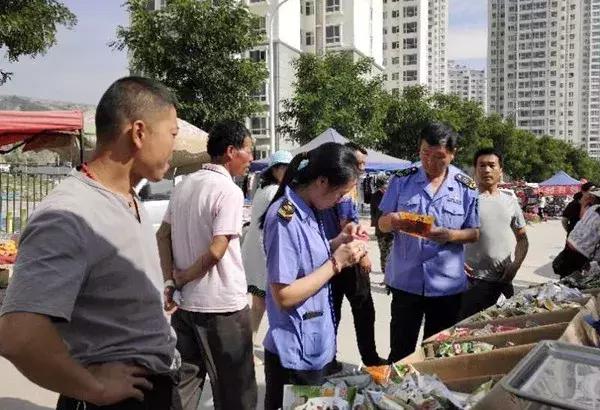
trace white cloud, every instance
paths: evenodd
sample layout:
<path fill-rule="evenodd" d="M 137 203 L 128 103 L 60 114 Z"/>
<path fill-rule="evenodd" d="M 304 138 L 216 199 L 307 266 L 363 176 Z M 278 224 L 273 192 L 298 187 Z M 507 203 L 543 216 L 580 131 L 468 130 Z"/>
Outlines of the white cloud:
<path fill-rule="evenodd" d="M 453 28 L 449 30 L 448 41 L 448 59 L 458 60 L 477 59 L 483 59 L 487 58 L 487 28 Z"/>

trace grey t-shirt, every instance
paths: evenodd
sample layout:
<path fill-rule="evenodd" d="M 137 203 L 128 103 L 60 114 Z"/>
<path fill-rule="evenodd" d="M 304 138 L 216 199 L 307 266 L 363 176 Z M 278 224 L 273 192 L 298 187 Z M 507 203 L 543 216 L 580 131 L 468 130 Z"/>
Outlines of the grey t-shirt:
<path fill-rule="evenodd" d="M 19 252 L 12 279 L 0 315 L 12 312 L 33 312 L 51 317 L 74 358 L 84 365 L 113 361 L 135 362 L 156 373 L 168 372 L 173 361 L 176 339 L 162 309 L 162 275 L 154 231 L 147 214 L 140 205 L 141 224 L 131 210 L 125 197 L 111 192 L 75 170 L 42 201 L 33 214 L 21 238 Z"/>
<path fill-rule="evenodd" d="M 465 262 L 475 270 L 473 276 L 480 279 L 491 281 L 497 281 L 502 277 L 504 270 L 512 261 L 512 256 L 516 241 L 513 230 L 525 228 L 526 222 L 517 200 L 508 194 L 501 191 L 495 195 L 479 194 L 480 236 L 479 242 L 465 245 Z"/>

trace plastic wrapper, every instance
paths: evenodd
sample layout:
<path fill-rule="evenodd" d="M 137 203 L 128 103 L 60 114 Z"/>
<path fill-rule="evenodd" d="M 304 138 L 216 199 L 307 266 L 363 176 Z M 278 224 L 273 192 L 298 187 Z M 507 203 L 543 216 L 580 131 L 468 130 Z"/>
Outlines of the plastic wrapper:
<path fill-rule="evenodd" d="M 351 410 L 356 394 L 356 389 L 342 386 L 328 387 L 330 386 L 307 386 L 285 385 L 284 389 L 282 410 L 324 410 L 326 409 Z"/>
<path fill-rule="evenodd" d="M 400 212 L 399 214 L 402 225 L 401 231 L 407 234 L 414 236 L 423 238 L 427 238 L 435 221 L 435 217 L 428 215 L 418 214 L 406 212 Z"/>
<path fill-rule="evenodd" d="M 502 300 L 495 305 L 481 312 L 477 315 L 473 317 L 472 322 L 486 321 L 491 320 L 531 314 L 562 310 L 581 307 L 581 300 L 585 296 L 577 289 L 573 289 L 557 283 L 546 283 L 544 285 L 523 290 L 511 298 Z"/>
<path fill-rule="evenodd" d="M 476 341 L 470 341 L 466 342 L 444 342 L 439 345 L 435 352 L 435 357 L 450 357 L 462 355 L 467 354 L 475 354 L 492 351 L 495 347 L 494 345 L 488 343 Z"/>
<path fill-rule="evenodd" d="M 600 288 L 600 265 L 596 261 L 592 261 L 588 269 L 582 271 L 578 271 L 562 279 L 561 279 L 560 283 L 570 287 L 584 290 L 596 288 Z"/>
<path fill-rule="evenodd" d="M 434 342 L 443 342 L 468 337 L 477 337 L 488 336 L 494 334 L 518 330 L 520 329 L 519 327 L 488 324 L 484 327 L 479 329 L 480 328 L 454 327 L 451 331 L 443 332 L 437 335 Z"/>

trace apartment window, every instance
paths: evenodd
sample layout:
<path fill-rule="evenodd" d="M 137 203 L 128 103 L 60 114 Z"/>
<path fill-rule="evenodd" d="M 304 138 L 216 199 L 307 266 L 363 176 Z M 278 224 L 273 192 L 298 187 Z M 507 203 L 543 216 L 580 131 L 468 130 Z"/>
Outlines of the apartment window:
<path fill-rule="evenodd" d="M 403 74 L 403 80 L 406 81 L 416 81 L 417 79 L 417 71 L 415 70 L 410 70 L 408 71 L 404 71 Z"/>
<path fill-rule="evenodd" d="M 399 26 L 393 26 L 392 29 L 392 33 L 399 33 Z"/>
<path fill-rule="evenodd" d="M 340 11 L 340 1 L 342 0 L 326 0 L 326 12 L 330 13 L 332 12 L 336 12 Z"/>
<path fill-rule="evenodd" d="M 403 32 L 406 33 L 416 33 L 417 31 L 417 22 L 413 22 L 409 23 L 404 23 L 403 26 Z"/>
<path fill-rule="evenodd" d="M 400 12 L 397 10 L 393 10 L 392 13 L 391 17 L 394 18 L 398 18 L 400 16 Z"/>
<path fill-rule="evenodd" d="M 392 43 L 392 49 L 399 49 L 400 45 L 399 47 L 399 42 L 397 41 L 393 42 Z"/>
<path fill-rule="evenodd" d="M 399 73 L 392 73 L 391 79 L 394 80 L 399 80 Z"/>
<path fill-rule="evenodd" d="M 264 50 L 253 50 L 249 52 L 249 56 L 252 61 L 257 62 L 262 62 L 266 61 L 266 51 Z"/>
<path fill-rule="evenodd" d="M 251 120 L 251 133 L 254 135 L 266 135 L 267 133 L 267 118 L 265 117 L 252 117 Z"/>
<path fill-rule="evenodd" d="M 252 94 L 252 96 L 255 100 L 262 101 L 264 101 L 263 102 L 267 100 L 267 88 L 266 83 L 262 83 L 262 84 L 257 91 Z"/>
<path fill-rule="evenodd" d="M 399 63 L 399 57 L 393 57 L 391 61 L 392 65 L 398 65 Z"/>
<path fill-rule="evenodd" d="M 408 55 L 404 55 L 403 58 L 403 64 L 406 65 L 416 65 L 417 63 L 417 54 L 412 54 Z"/>
<path fill-rule="evenodd" d="M 255 20 L 256 22 L 256 28 L 262 36 L 267 34 L 266 27 L 266 17 L 262 16 L 260 16 Z"/>
<path fill-rule="evenodd" d="M 314 34 L 313 32 L 306 32 L 305 35 L 305 44 L 306 46 L 310 46 L 314 45 L 315 41 Z"/>
<path fill-rule="evenodd" d="M 260 3 L 266 1 L 264 0 L 251 0 L 249 1 L 252 5 L 252 3 Z"/>
<path fill-rule="evenodd" d="M 329 25 L 331 26 L 326 26 L 326 44 L 337 44 L 341 43 L 341 26 L 339 25 Z"/>
<path fill-rule="evenodd" d="M 409 7 L 404 7 L 403 11 L 403 15 L 405 18 L 408 17 L 413 17 L 417 16 L 417 7 L 415 6 L 407 6 Z"/>
<path fill-rule="evenodd" d="M 417 48 L 417 40 L 418 39 L 414 38 L 403 39 L 403 48 L 406 49 L 413 49 Z"/>
<path fill-rule="evenodd" d="M 304 7 L 305 15 L 309 16 L 314 14 L 314 2 L 312 1 L 307 1 L 304 3 Z"/>

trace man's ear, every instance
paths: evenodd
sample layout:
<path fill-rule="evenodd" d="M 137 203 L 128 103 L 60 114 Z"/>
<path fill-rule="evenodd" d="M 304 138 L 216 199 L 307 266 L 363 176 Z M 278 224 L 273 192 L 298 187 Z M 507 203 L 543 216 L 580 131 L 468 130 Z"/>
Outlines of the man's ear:
<path fill-rule="evenodd" d="M 132 125 L 130 132 L 130 136 L 132 144 L 138 149 L 141 149 L 147 137 L 148 131 L 146 124 L 141 120 L 136 120 Z"/>

